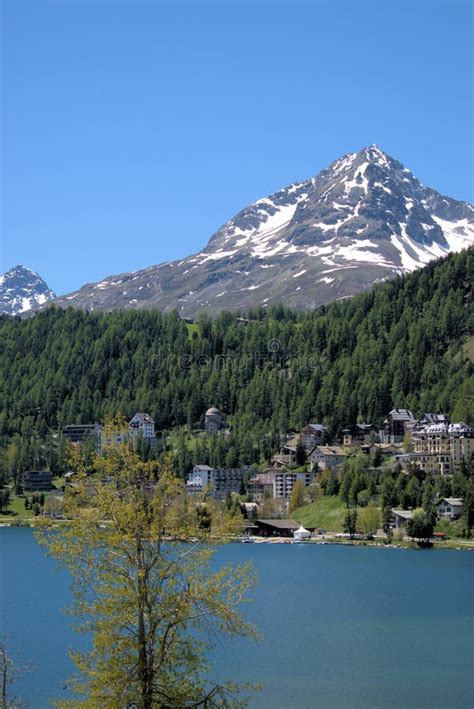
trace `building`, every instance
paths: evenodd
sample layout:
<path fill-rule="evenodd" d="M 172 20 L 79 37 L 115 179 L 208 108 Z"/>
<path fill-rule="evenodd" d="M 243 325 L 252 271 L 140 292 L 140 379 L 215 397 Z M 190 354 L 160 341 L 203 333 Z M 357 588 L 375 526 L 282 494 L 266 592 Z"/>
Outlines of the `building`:
<path fill-rule="evenodd" d="M 222 500 L 230 493 L 239 493 L 243 481 L 247 470 L 246 468 L 215 468 L 205 465 L 195 465 L 186 482 L 186 492 L 193 494 L 200 493 L 208 488 L 215 499 Z"/>
<path fill-rule="evenodd" d="M 470 464 L 474 454 L 474 429 L 463 423 L 440 423 L 427 425 L 414 431 L 412 440 L 414 451 L 409 456 L 409 462 L 418 465 L 426 474 L 441 475 L 450 475 L 460 470 L 462 463 Z"/>
<path fill-rule="evenodd" d="M 242 511 L 246 519 L 255 517 L 258 511 L 258 504 L 255 502 L 245 502 L 240 504 L 241 511 Z"/>
<path fill-rule="evenodd" d="M 288 502 L 295 484 L 299 480 L 305 487 L 309 485 L 314 478 L 314 473 L 306 471 L 295 471 L 271 468 L 264 473 L 258 473 L 248 481 L 247 488 L 248 492 L 256 502 L 261 502 L 266 498 L 271 498 Z"/>
<path fill-rule="evenodd" d="M 247 492 L 255 502 L 260 503 L 266 498 L 273 498 L 273 471 L 270 473 L 257 473 L 254 477 L 250 478 L 247 484 Z"/>
<path fill-rule="evenodd" d="M 100 447 L 117 446 L 130 441 L 135 445 L 139 436 L 153 447 L 156 445 L 155 421 L 150 414 L 142 412 L 137 412 L 130 421 L 127 428 L 113 431 L 99 426 L 100 436 Z"/>
<path fill-rule="evenodd" d="M 211 433 L 216 433 L 224 428 L 224 419 L 223 415 L 218 408 L 212 406 L 206 411 L 205 416 L 205 431 L 210 434 Z"/>
<path fill-rule="evenodd" d="M 296 462 L 296 455 L 297 451 L 296 446 L 290 443 L 281 446 L 279 451 L 272 459 L 271 464 L 275 467 L 279 468 L 293 466 Z"/>
<path fill-rule="evenodd" d="M 370 445 L 364 445 L 360 446 L 362 452 L 368 455 L 373 454 L 378 451 L 382 457 L 391 457 L 399 455 L 402 448 L 401 444 L 379 443 L 374 443 Z"/>
<path fill-rule="evenodd" d="M 412 517 L 412 510 L 400 510 L 392 509 L 391 524 L 392 528 L 396 529 L 405 528 L 408 522 Z"/>
<path fill-rule="evenodd" d="M 415 466 L 422 470 L 428 475 L 449 474 L 450 469 L 449 456 L 432 454 L 425 452 L 413 452 L 395 455 L 395 460 L 404 471 L 408 471 L 410 467 Z"/>
<path fill-rule="evenodd" d="M 317 468 L 324 470 L 325 469 L 330 469 L 342 464 L 347 458 L 349 454 L 340 447 L 322 446 L 317 446 L 310 452 L 310 460 L 313 471 Z"/>
<path fill-rule="evenodd" d="M 147 413 L 139 413 L 141 412 L 135 414 L 129 423 L 129 428 L 132 438 L 135 439 L 140 433 L 145 440 L 155 439 L 156 436 L 155 431 L 155 423 L 153 418 Z"/>
<path fill-rule="evenodd" d="M 443 498 L 438 505 L 438 517 L 448 519 L 451 521 L 453 521 L 460 518 L 464 511 L 464 502 L 463 498 L 457 498 L 450 497 L 446 498 Z"/>
<path fill-rule="evenodd" d="M 258 519 L 254 522 L 257 528 L 256 534 L 263 537 L 292 537 L 294 532 L 299 529 L 300 524 L 290 519 Z"/>
<path fill-rule="evenodd" d="M 402 443 L 406 434 L 411 432 L 416 422 L 412 412 L 407 409 L 394 408 L 390 411 L 383 425 L 383 443 Z"/>
<path fill-rule="evenodd" d="M 94 437 L 97 441 L 99 440 L 101 428 L 99 424 L 95 423 L 96 424 L 71 424 L 64 427 L 62 431 L 63 436 L 72 443 L 83 443 L 87 438 Z"/>
<path fill-rule="evenodd" d="M 353 426 L 345 428 L 342 433 L 343 437 L 343 446 L 366 445 L 371 445 L 378 437 L 378 431 L 375 425 L 367 423 L 360 423 Z"/>
<path fill-rule="evenodd" d="M 305 487 L 310 484 L 314 477 L 314 473 L 310 472 L 296 472 L 279 470 L 272 473 L 273 477 L 273 497 L 276 499 L 280 499 L 288 501 L 294 486 L 297 481 L 302 482 Z"/>
<path fill-rule="evenodd" d="M 194 465 L 192 471 L 188 477 L 186 483 L 186 492 L 201 492 L 210 485 L 212 484 L 212 474 L 214 469 L 206 465 Z"/>
<path fill-rule="evenodd" d="M 25 492 L 49 491 L 55 488 L 52 483 L 52 472 L 45 470 L 40 471 L 36 470 L 31 470 L 24 473 L 23 472 L 22 481 L 23 488 Z"/>
<path fill-rule="evenodd" d="M 300 441 L 304 448 L 307 452 L 311 451 L 316 445 L 323 443 L 326 439 L 329 430 L 324 426 L 320 424 L 310 423 L 303 428 L 300 433 Z"/>
<path fill-rule="evenodd" d="M 449 425 L 449 432 L 451 444 L 451 451 L 450 449 L 453 471 L 459 471 L 463 462 L 468 465 L 470 474 L 474 474 L 474 429 L 464 423 L 455 423 Z"/>
<path fill-rule="evenodd" d="M 212 481 L 215 499 L 224 500 L 229 493 L 239 493 L 247 471 L 247 468 L 227 468 L 223 469 L 216 469 L 213 474 Z"/>
<path fill-rule="evenodd" d="M 448 417 L 444 414 L 440 413 L 436 414 L 432 413 L 425 413 L 421 418 L 417 420 L 413 427 L 412 431 L 413 435 L 427 426 L 443 424 L 450 424 Z"/>

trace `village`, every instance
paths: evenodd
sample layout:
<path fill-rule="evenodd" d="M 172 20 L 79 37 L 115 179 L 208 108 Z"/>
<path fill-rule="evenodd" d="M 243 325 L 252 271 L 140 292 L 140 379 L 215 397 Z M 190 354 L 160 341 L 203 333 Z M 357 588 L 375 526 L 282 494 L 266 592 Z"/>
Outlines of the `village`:
<path fill-rule="evenodd" d="M 266 467 L 245 466 L 233 468 L 215 467 L 198 462 L 194 462 L 185 479 L 185 492 L 198 503 L 210 499 L 239 509 L 243 516 L 242 541 L 277 540 L 295 541 L 374 538 L 388 533 L 402 539 L 406 537 L 414 511 L 414 506 L 390 506 L 390 520 L 383 525 L 380 516 L 375 528 L 363 533 L 356 527 L 341 525 L 343 502 L 333 529 L 323 513 L 320 520 L 316 510 L 313 517 L 307 513 L 322 494 L 329 495 L 328 480 L 338 489 L 350 460 L 372 461 L 365 474 L 375 478 L 368 485 L 372 491 L 371 499 L 363 499 L 364 491 L 360 491 L 355 504 L 363 516 L 368 507 L 378 504 L 374 480 L 384 471 L 410 478 L 415 473 L 421 478 L 440 482 L 439 490 L 449 490 L 449 481 L 456 475 L 471 474 L 474 456 L 474 429 L 461 422 L 450 422 L 445 414 L 426 413 L 418 419 L 406 408 L 393 408 L 387 415 L 381 428 L 366 422 L 356 423 L 343 429 L 339 440 L 331 439 L 328 427 L 318 423 L 309 423 L 299 431 L 287 436 L 273 455 Z M 136 448 L 139 442 L 145 442 L 153 451 L 158 439 L 154 421 L 150 414 L 138 412 L 129 420 L 126 430 L 112 434 L 98 424 L 65 425 L 61 434 L 74 447 L 81 448 L 85 443 L 93 441 L 97 452 L 107 445 L 128 442 Z M 30 507 L 35 513 L 61 518 L 62 497 L 65 487 L 74 483 L 75 471 L 65 471 L 59 490 L 49 470 L 27 470 L 21 477 L 22 492 L 28 505 L 28 495 L 32 495 Z M 438 521 L 456 522 L 465 514 L 464 496 L 460 494 L 439 494 L 432 499 L 432 506 Z M 201 435 L 208 437 L 229 435 L 229 425 L 224 414 L 216 406 L 211 406 L 204 415 Z M 448 535 L 444 532 L 434 532 L 434 539 L 444 539 Z"/>

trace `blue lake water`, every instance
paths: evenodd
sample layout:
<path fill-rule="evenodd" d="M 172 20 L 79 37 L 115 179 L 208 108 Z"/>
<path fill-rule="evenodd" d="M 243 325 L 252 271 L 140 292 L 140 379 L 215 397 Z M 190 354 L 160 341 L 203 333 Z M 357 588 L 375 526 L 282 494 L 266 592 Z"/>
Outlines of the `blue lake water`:
<path fill-rule="evenodd" d="M 253 594 L 253 602 L 246 607 L 246 616 L 255 621 L 264 639 L 259 643 L 241 640 L 224 642 L 213 649 L 216 679 L 265 683 L 265 688 L 251 699 L 252 708 L 370 709 L 403 708 L 471 709 L 474 705 L 474 553 L 454 551 L 428 551 L 309 545 L 231 544 L 218 550 L 217 562 L 242 562 L 252 558 L 259 575 L 259 585 Z M 0 634 L 7 636 L 20 664 L 33 663 L 36 669 L 22 676 L 16 686 L 17 694 L 29 700 L 31 709 L 50 707 L 48 698 L 64 696 L 64 681 L 72 672 L 66 649 L 79 647 L 82 640 L 69 626 L 71 620 L 60 611 L 71 601 L 68 573 L 58 570 L 54 561 L 47 558 L 28 528 L 5 528 L 0 530 Z"/>

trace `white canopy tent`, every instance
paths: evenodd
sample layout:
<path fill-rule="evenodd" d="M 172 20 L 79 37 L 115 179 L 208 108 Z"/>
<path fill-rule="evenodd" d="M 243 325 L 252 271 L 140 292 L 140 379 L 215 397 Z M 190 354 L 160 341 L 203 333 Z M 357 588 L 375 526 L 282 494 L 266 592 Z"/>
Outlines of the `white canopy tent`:
<path fill-rule="evenodd" d="M 300 541 L 307 540 L 311 538 L 311 532 L 310 532 L 301 525 L 298 529 L 293 532 L 294 538 L 296 540 Z"/>

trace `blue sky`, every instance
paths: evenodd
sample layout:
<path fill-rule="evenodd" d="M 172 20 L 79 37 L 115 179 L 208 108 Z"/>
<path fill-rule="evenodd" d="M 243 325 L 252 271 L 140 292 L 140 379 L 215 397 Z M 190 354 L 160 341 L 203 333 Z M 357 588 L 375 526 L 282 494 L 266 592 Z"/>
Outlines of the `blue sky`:
<path fill-rule="evenodd" d="M 245 205 L 289 183 L 312 176 L 341 154 L 375 143 L 410 168 L 426 184 L 454 198 L 473 200 L 472 3 L 459 0 L 401 0 L 309 2 L 287 1 L 151 2 L 2 0 L 2 186 L 0 271 L 20 262 L 38 271 L 58 294 L 104 277 L 187 255 L 202 248 L 215 230 Z"/>

